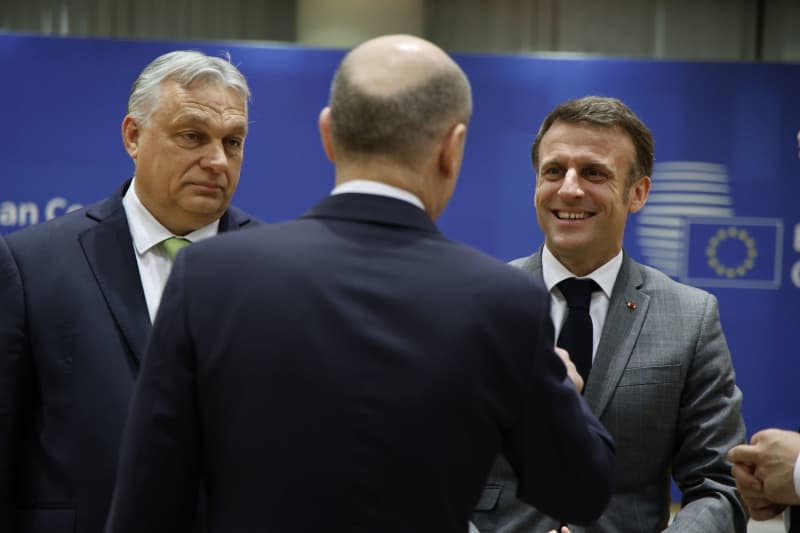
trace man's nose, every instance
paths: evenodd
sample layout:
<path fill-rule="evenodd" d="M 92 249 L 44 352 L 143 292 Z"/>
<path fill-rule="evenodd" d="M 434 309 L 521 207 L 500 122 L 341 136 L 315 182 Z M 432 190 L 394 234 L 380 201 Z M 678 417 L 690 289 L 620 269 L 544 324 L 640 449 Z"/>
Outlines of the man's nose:
<path fill-rule="evenodd" d="M 582 195 L 583 191 L 581 187 L 580 178 L 578 173 L 574 168 L 570 168 L 566 172 L 562 181 L 561 186 L 558 192 L 561 195 L 567 195 L 571 196 Z"/>
<path fill-rule="evenodd" d="M 222 142 L 211 142 L 205 147 L 205 151 L 199 165 L 205 168 L 221 173 L 225 171 L 227 167 L 227 155 Z"/>

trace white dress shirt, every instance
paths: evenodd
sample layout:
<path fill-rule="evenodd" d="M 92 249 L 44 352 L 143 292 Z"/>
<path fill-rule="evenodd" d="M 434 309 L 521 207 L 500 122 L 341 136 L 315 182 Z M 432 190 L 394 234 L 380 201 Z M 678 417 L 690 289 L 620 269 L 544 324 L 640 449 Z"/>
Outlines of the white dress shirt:
<path fill-rule="evenodd" d="M 800 456 L 799 454 L 796 460 L 793 473 L 794 487 L 796 494 L 800 497 Z"/>
<path fill-rule="evenodd" d="M 602 331 L 608 311 L 611 293 L 622 264 L 623 254 L 621 250 L 614 258 L 586 276 L 579 277 L 593 279 L 602 289 L 592 293 L 590 305 L 590 315 L 593 327 L 592 352 L 593 360 L 596 353 Z M 566 299 L 556 285 L 565 279 L 578 276 L 572 273 L 562 264 L 558 261 L 545 245 L 542 252 L 542 271 L 544 283 L 551 295 L 551 316 L 554 327 L 555 339 L 558 339 L 566 314 L 567 306 Z"/>
<path fill-rule="evenodd" d="M 800 495 L 800 455 L 798 455 L 797 459 L 796 457 L 793 473 L 794 490 L 799 497 Z M 784 525 L 787 532 L 791 525 L 792 520 L 791 519 L 790 507 L 786 507 L 783 514 L 784 520 Z"/>
<path fill-rule="evenodd" d="M 122 202 L 128 222 L 129 229 L 132 237 L 140 277 L 151 322 L 154 320 L 164 288 L 172 267 L 172 262 L 162 247 L 158 246 L 163 240 L 175 236 L 160 223 L 155 218 L 141 202 L 136 194 L 134 186 L 135 182 L 135 177 L 124 195 Z M 180 237 L 187 239 L 194 242 L 216 235 L 218 231 L 219 219 L 210 224 Z"/>
<path fill-rule="evenodd" d="M 369 180 L 362 180 L 359 179 L 346 182 L 337 186 L 331 191 L 331 195 L 347 193 L 355 193 L 370 194 L 389 197 L 405 201 L 414 205 L 424 211 L 425 209 L 423 204 L 419 197 L 408 191 L 380 182 Z"/>

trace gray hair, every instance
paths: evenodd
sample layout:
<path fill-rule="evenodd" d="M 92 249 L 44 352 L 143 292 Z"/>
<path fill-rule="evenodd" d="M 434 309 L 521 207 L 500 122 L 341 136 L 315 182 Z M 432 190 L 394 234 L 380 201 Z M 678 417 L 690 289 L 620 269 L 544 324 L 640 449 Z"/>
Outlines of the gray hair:
<path fill-rule="evenodd" d="M 143 124 L 147 124 L 151 114 L 156 106 L 162 83 L 168 80 L 174 81 L 184 88 L 188 87 L 197 80 L 214 81 L 224 86 L 235 89 L 243 97 L 246 105 L 250 98 L 250 89 L 244 76 L 230 61 L 230 57 L 227 53 L 224 58 L 208 56 L 201 52 L 190 50 L 182 50 L 163 54 L 146 66 L 133 83 L 128 102 L 128 112 L 134 119 Z"/>
<path fill-rule="evenodd" d="M 335 74 L 331 87 L 329 100 L 332 138 L 337 145 L 350 154 L 387 156 L 403 164 L 414 166 L 432 141 L 440 135 L 455 121 L 468 123 L 472 110 L 471 89 L 465 75 L 458 67 L 443 69 L 416 85 L 387 95 L 369 93 L 352 81 L 349 64 L 345 60 Z"/>

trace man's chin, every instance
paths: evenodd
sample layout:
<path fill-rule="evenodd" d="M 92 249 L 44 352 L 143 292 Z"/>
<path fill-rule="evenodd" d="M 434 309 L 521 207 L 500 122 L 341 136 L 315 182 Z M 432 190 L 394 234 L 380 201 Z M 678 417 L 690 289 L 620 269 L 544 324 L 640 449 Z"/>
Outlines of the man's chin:
<path fill-rule="evenodd" d="M 189 209 L 185 209 L 185 219 L 190 222 L 193 231 L 212 223 L 221 217 L 227 206 L 222 208 L 218 202 L 215 206 L 193 206 Z"/>
<path fill-rule="evenodd" d="M 222 213 L 227 209 L 228 203 L 220 197 L 198 196 L 194 196 L 184 201 L 184 209 L 188 212 L 203 216 L 213 215 Z"/>
<path fill-rule="evenodd" d="M 556 256 L 569 257 L 582 256 L 590 249 L 592 244 L 591 240 L 583 236 L 569 235 L 559 235 L 547 238 L 548 247 Z"/>

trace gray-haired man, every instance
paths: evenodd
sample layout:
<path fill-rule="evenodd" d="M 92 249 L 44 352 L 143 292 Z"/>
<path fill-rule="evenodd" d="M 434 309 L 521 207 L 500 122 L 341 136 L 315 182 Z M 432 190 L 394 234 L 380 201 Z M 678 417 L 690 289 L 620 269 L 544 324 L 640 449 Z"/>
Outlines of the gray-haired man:
<path fill-rule="evenodd" d="M 182 242 L 199 240 L 255 222 L 246 214 L 228 206 L 239 180 L 247 127 L 249 88 L 241 72 L 228 61 L 192 51 L 176 51 L 158 57 L 143 70 L 134 83 L 122 127 L 123 145 L 135 163 L 135 176 L 104 201 L 48 222 L 6 236 L 7 247 L 0 247 L 0 272 L 5 285 L 0 293 L 0 308 L 10 311 L 0 325 L 0 527 L 1 531 L 99 533 L 103 528 L 112 493 L 122 430 L 144 347 L 173 260 L 161 242 L 179 237 Z"/>

